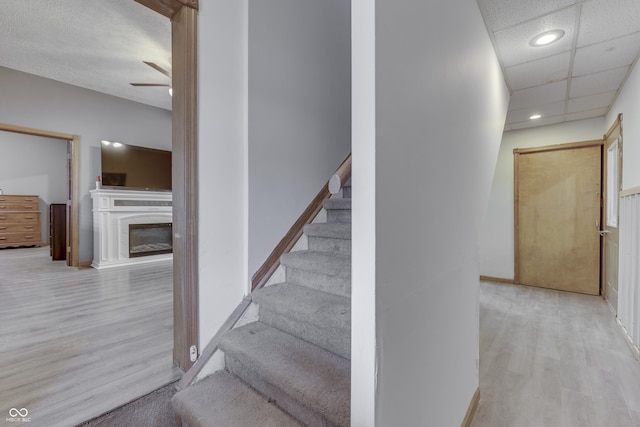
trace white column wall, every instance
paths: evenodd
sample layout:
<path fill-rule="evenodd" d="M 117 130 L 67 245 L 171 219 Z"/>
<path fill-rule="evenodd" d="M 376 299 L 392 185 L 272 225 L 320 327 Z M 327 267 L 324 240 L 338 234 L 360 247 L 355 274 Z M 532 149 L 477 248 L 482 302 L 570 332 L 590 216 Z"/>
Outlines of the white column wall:
<path fill-rule="evenodd" d="M 351 325 L 352 329 L 351 342 L 351 425 L 355 427 L 372 427 L 376 425 L 376 396 L 378 360 L 376 341 L 376 249 L 377 245 L 376 228 L 376 131 L 375 127 L 376 119 L 376 75 L 375 2 L 367 0 L 352 0 L 352 179 L 355 190 L 352 195 L 352 290 Z"/>
<path fill-rule="evenodd" d="M 248 241 L 247 132 L 247 0 L 213 0 L 201 3 L 198 28 L 198 112 L 199 246 L 199 309 L 200 341 L 202 348 L 206 345 L 241 299 L 248 287 L 247 266 Z"/>
<path fill-rule="evenodd" d="M 527 148 L 591 140 L 602 139 L 606 127 L 604 118 L 599 118 L 569 122 L 553 125 L 505 132 L 503 136 L 492 185 L 489 205 L 482 229 L 480 248 L 480 274 L 486 276 L 497 278 L 514 280 L 514 166 L 513 150 L 517 148 Z"/>
<path fill-rule="evenodd" d="M 478 254 L 480 230 L 486 209 L 508 103 L 506 86 L 475 0 L 465 0 L 435 3 L 413 0 L 399 2 L 375 1 L 375 8 L 367 1 L 353 1 L 353 71 L 364 69 L 375 61 L 375 74 L 366 71 L 363 82 L 353 91 L 354 153 L 353 244 L 353 288 L 352 309 L 354 314 L 352 380 L 352 426 L 390 425 L 460 425 L 478 385 Z M 359 313 L 369 316 L 375 305 L 375 335 L 365 323 L 374 319 L 354 320 Z M 370 103 L 373 74 L 375 78 L 375 122 Z M 376 386 L 374 403 L 367 389 L 372 383 Z M 372 52 L 372 33 L 375 37 L 375 52 Z M 365 354 L 374 348 L 375 356 Z M 366 364 L 359 360 L 364 353 Z M 363 255 L 358 252 L 369 246 Z"/>

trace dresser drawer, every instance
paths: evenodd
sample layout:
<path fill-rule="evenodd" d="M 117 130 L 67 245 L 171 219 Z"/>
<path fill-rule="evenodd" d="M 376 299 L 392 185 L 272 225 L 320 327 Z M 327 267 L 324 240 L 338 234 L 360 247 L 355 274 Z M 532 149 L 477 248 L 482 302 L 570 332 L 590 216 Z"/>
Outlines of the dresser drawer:
<path fill-rule="evenodd" d="M 0 224 L 7 223 L 34 223 L 39 222 L 40 218 L 40 212 L 8 213 L 0 212 Z"/>
<path fill-rule="evenodd" d="M 11 233 L 27 232 L 32 233 L 38 231 L 38 225 L 36 222 L 30 223 L 27 222 L 23 223 L 6 223 L 0 222 L 0 234 Z"/>
<path fill-rule="evenodd" d="M 37 202 L 33 203 L 29 203 L 25 202 L 21 203 L 6 203 L 0 202 L 0 213 L 5 212 L 14 211 L 25 212 L 23 211 L 31 212 L 29 211 L 37 212 L 39 208 Z"/>
<path fill-rule="evenodd" d="M 39 244 L 41 240 L 40 237 L 40 230 L 33 232 L 26 232 L 14 233 L 0 234 L 0 245 L 9 244 Z"/>
<path fill-rule="evenodd" d="M 38 203 L 39 196 L 35 195 L 8 195 L 4 194 L 6 195 L 0 195 L 0 203 L 3 202 L 19 203 L 20 202 L 30 202 L 28 203 L 34 202 Z"/>
<path fill-rule="evenodd" d="M 0 195 L 0 204 L 18 204 L 25 203 L 29 204 L 34 203 L 37 205 L 39 197 L 38 196 L 22 195 Z"/>

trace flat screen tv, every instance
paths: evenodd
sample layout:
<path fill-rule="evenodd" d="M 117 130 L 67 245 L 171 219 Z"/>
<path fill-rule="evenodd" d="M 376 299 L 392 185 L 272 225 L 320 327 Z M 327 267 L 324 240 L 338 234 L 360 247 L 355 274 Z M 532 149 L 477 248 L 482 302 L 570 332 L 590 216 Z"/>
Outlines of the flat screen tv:
<path fill-rule="evenodd" d="M 172 162 L 171 151 L 143 147 L 114 142 L 102 141 L 101 146 L 102 187 L 107 188 L 122 188 L 161 191 L 172 191 Z"/>

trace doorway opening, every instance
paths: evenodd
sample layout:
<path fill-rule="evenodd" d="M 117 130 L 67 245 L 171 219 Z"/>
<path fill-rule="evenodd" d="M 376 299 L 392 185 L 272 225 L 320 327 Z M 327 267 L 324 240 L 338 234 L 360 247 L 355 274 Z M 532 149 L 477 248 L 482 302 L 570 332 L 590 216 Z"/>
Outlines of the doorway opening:
<path fill-rule="evenodd" d="M 78 230 L 79 218 L 79 189 L 78 185 L 79 169 L 79 146 L 80 142 L 79 135 L 67 134 L 0 123 L 0 131 L 3 131 L 52 139 L 66 141 L 67 145 L 67 178 L 68 176 L 67 195 L 66 230 L 67 230 L 66 243 L 67 252 L 66 257 L 67 266 L 75 267 L 79 266 Z"/>

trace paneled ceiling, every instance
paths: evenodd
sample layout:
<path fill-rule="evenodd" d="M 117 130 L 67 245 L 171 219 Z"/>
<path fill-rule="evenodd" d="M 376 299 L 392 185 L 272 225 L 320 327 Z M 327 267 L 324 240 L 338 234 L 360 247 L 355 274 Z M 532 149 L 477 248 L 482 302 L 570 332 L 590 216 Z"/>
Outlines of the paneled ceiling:
<path fill-rule="evenodd" d="M 506 79 L 511 95 L 506 129 L 517 129 L 602 116 L 607 113 L 640 54 L 640 0 L 478 0 L 479 5 Z M 532 47 L 529 42 L 537 35 L 557 28 L 566 34 L 556 42 L 546 46 Z M 534 113 L 542 116 L 536 120 L 529 119 Z"/>
<path fill-rule="evenodd" d="M 505 129 L 517 129 L 601 116 L 607 113 L 640 53 L 640 0 L 477 0 L 512 95 Z M 166 109 L 171 109 L 171 100 L 166 87 L 132 87 L 130 82 L 171 83 L 169 78 L 142 62 L 150 61 L 171 72 L 170 21 L 132 0 L 1 0 L 0 7 L 0 65 L 6 67 Z M 558 41 L 545 47 L 532 47 L 529 43 L 534 36 L 552 29 L 562 29 L 566 34 Z M 541 114 L 541 119 L 529 120 L 532 114 Z"/>

